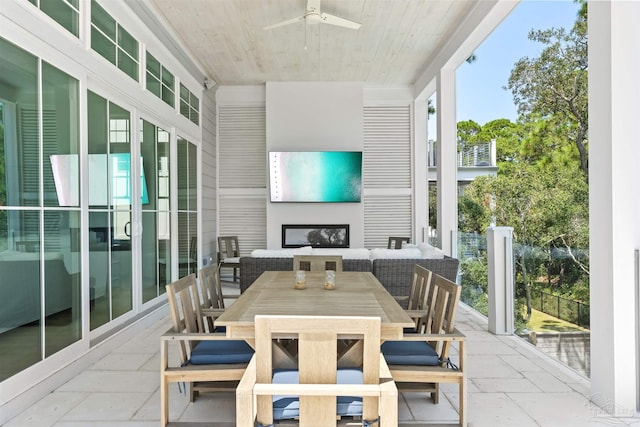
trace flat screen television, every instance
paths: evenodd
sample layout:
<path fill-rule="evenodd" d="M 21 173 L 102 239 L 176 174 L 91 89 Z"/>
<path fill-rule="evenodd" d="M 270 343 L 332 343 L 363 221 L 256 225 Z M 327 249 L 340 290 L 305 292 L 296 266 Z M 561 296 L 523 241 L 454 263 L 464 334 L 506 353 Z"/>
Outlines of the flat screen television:
<path fill-rule="evenodd" d="M 315 152 L 308 151 L 304 152 L 269 152 L 270 192 L 270 202 L 311 202 L 326 203 L 361 202 L 362 152 L 350 151 L 329 151 Z"/>

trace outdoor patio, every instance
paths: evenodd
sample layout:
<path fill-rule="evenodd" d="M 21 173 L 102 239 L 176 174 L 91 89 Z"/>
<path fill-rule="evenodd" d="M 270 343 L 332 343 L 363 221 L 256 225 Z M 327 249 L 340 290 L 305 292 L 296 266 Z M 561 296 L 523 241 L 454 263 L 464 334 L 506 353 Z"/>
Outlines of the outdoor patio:
<path fill-rule="evenodd" d="M 487 332 L 487 320 L 462 304 L 458 311 L 458 327 L 467 335 L 468 409 L 469 426 L 477 427 L 514 426 L 554 426 L 571 427 L 623 425 L 640 426 L 640 419 L 613 419 L 589 401 L 590 388 L 589 381 L 540 352 L 529 344 L 514 336 L 495 336 Z M 72 379 L 7 423 L 5 427 L 114 427 L 158 427 L 160 411 L 159 382 L 159 336 L 170 327 L 168 306 L 164 306 L 113 338 L 122 344 L 85 370 L 79 371 Z M 172 384 L 170 415 L 174 426 L 205 422 L 210 426 L 234 426 L 235 398 L 233 393 L 203 394 L 193 404 Z M 451 424 L 457 421 L 457 386 L 444 384 L 440 404 L 434 405 L 425 393 L 402 394 L 399 403 L 399 425 L 413 426 Z M 225 292 L 237 291 L 237 286 L 225 286 Z"/>

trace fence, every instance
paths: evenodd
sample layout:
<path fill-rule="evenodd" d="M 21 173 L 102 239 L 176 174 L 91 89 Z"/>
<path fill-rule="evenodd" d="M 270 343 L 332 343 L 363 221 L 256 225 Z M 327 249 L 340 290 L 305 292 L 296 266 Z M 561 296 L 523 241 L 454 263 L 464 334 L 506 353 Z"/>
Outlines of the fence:
<path fill-rule="evenodd" d="M 586 328 L 590 328 L 590 309 L 589 305 L 576 301 L 571 300 L 545 292 L 541 291 L 532 291 L 532 307 L 542 312 L 566 321 Z"/>

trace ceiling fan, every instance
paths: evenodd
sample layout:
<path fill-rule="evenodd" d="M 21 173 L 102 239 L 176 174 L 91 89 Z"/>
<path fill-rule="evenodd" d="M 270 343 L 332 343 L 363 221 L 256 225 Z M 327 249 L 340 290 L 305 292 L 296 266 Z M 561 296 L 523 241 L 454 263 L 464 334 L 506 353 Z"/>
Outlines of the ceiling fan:
<path fill-rule="evenodd" d="M 356 30 L 360 28 L 361 24 L 359 23 L 329 14 L 320 12 L 320 0 L 307 0 L 307 6 L 304 15 L 290 19 L 265 27 L 264 30 L 269 30 L 275 28 L 284 26 L 305 20 L 305 24 L 315 24 L 322 23 Z"/>

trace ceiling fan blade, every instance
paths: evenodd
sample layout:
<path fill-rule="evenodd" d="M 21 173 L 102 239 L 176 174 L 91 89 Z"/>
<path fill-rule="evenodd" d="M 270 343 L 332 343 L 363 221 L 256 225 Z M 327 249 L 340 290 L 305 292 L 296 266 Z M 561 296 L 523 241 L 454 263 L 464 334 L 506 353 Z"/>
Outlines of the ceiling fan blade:
<path fill-rule="evenodd" d="M 264 27 L 263 30 L 267 30 L 292 24 L 301 21 L 302 21 L 306 18 L 304 16 L 301 16 L 287 20 L 268 26 Z"/>
<path fill-rule="evenodd" d="M 337 26 L 344 27 L 356 30 L 360 28 L 362 24 L 342 18 L 326 13 L 321 13 L 321 22 L 324 23 Z"/>

